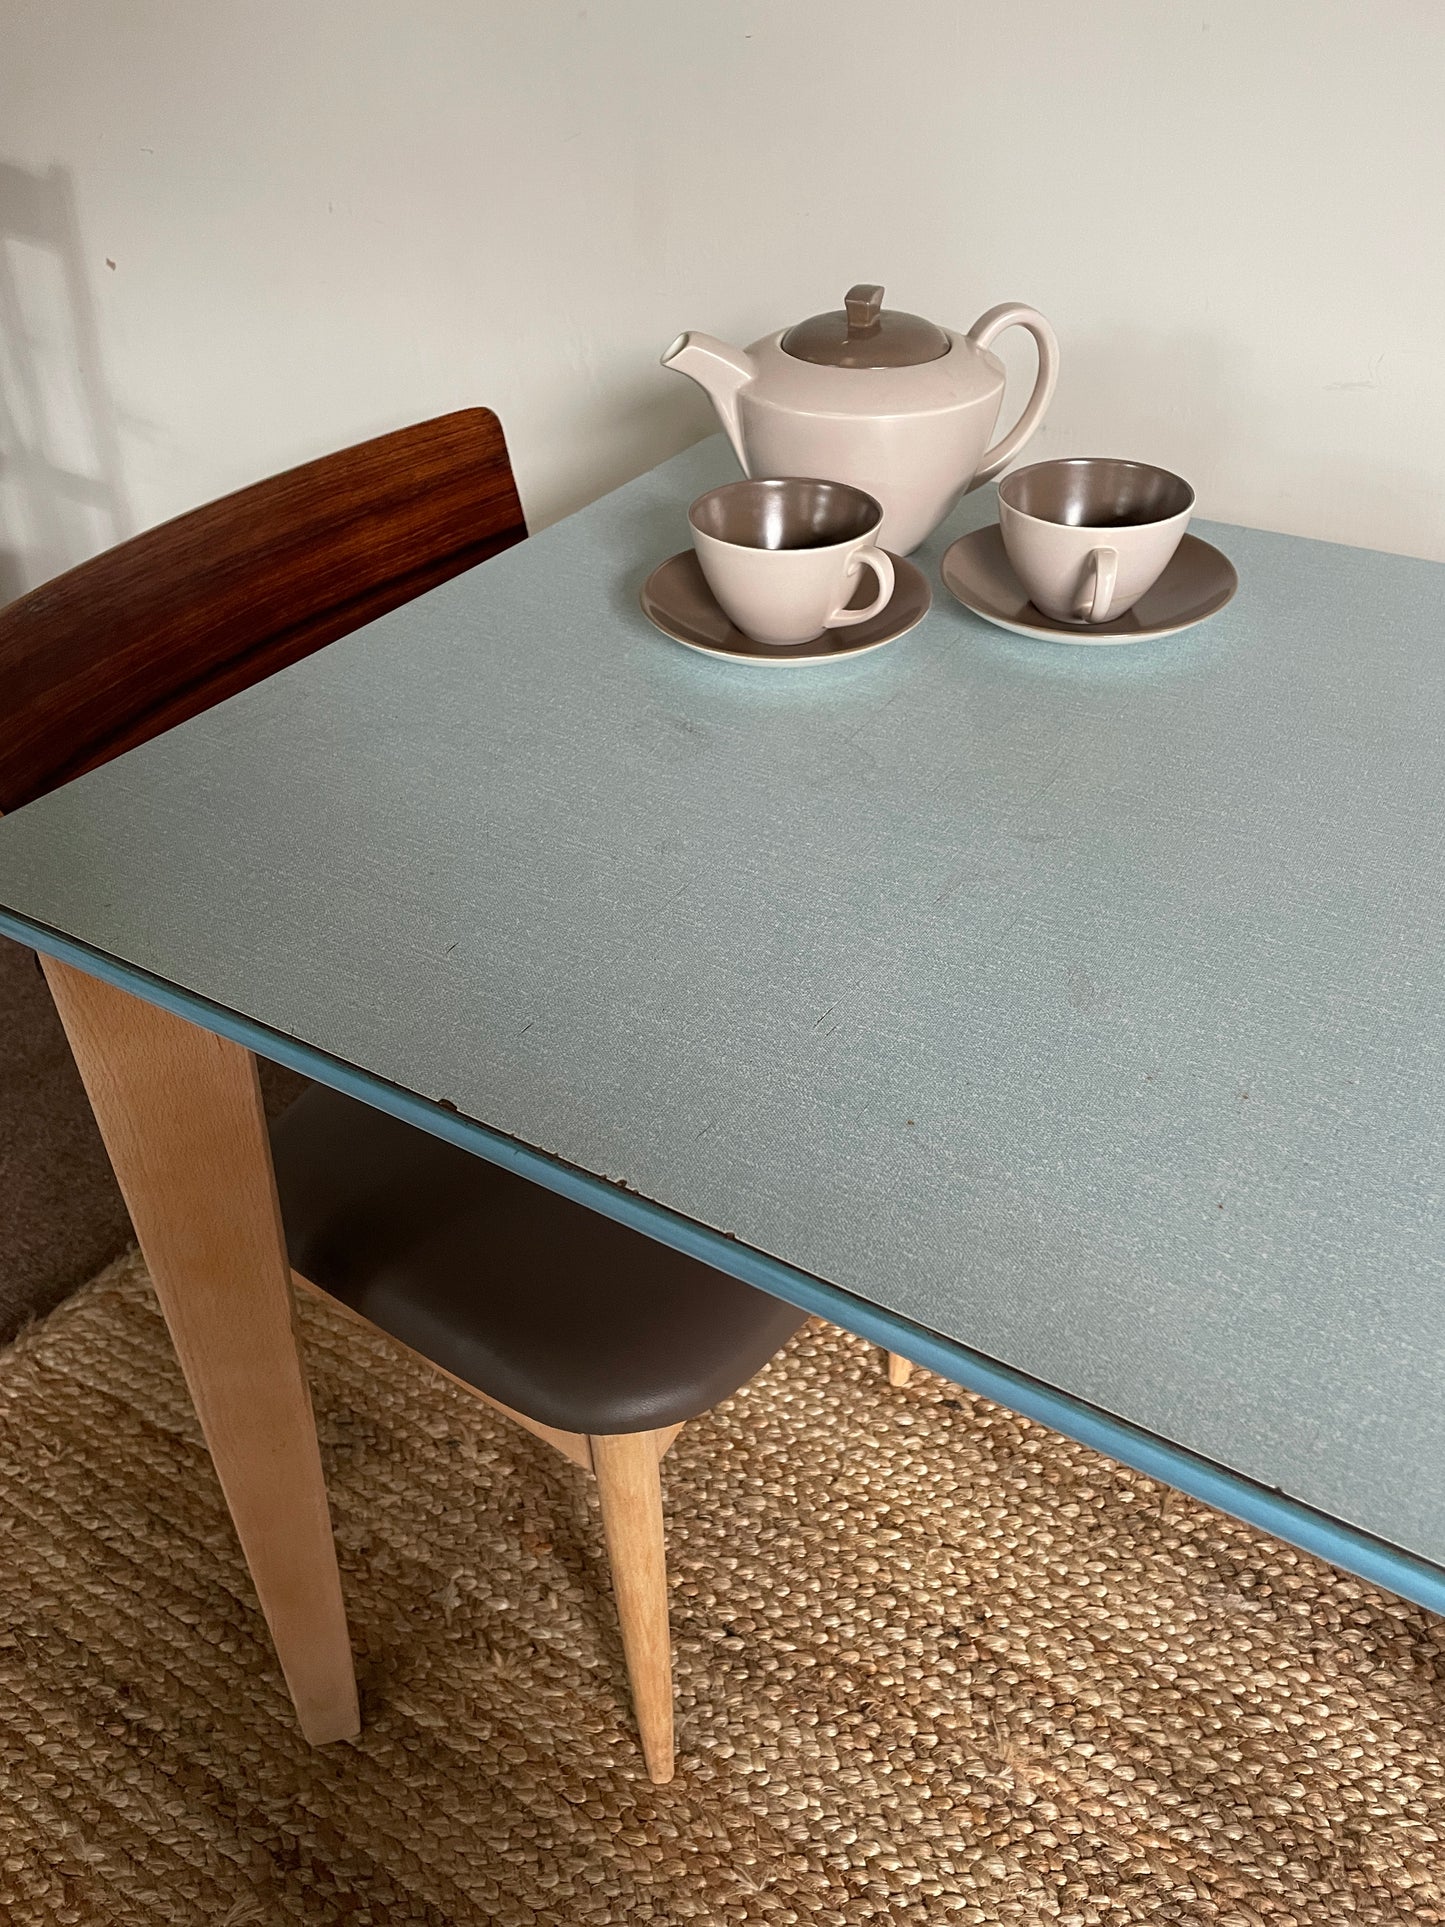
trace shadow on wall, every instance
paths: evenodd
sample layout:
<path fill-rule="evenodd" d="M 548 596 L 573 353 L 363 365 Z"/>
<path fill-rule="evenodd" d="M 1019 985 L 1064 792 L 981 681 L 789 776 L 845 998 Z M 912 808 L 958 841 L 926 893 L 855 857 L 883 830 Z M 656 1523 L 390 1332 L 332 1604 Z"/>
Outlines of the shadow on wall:
<path fill-rule="evenodd" d="M 123 489 L 114 413 L 104 380 L 71 176 L 61 165 L 38 173 L 0 161 L 0 604 L 131 534 L 132 524 Z"/>

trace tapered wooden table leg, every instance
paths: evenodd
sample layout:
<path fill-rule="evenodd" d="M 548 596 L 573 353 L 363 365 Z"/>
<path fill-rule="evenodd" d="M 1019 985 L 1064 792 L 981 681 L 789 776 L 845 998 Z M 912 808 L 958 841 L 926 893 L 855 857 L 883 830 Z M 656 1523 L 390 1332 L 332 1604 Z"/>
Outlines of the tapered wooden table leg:
<path fill-rule="evenodd" d="M 674 1768 L 674 1731 L 664 1525 L 659 1470 L 657 1432 L 619 1435 L 592 1435 L 590 1441 L 614 1592 L 644 1758 L 651 1780 L 660 1784 L 672 1780 Z"/>
<path fill-rule="evenodd" d="M 354 1736 L 360 1729 L 356 1685 L 313 1414 L 295 1336 L 290 1278 L 254 1058 L 249 1051 L 66 965 L 47 960 L 45 970 L 171 1333 L 305 1736 L 315 1744 Z"/>

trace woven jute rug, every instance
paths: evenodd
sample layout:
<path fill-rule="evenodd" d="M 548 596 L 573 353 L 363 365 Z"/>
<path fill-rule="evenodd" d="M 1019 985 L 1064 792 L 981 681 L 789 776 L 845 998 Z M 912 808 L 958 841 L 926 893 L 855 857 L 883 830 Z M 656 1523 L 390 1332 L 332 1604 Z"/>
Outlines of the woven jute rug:
<path fill-rule="evenodd" d="M 680 1719 L 678 1780 L 653 1789 L 637 1756 L 589 1478 L 425 1368 L 322 1307 L 301 1307 L 363 1685 L 366 1726 L 360 1741 L 314 1752 L 298 1738 L 228 1521 L 142 1268 L 125 1259 L 0 1356 L 0 1659 L 0 1918 L 9 1923 L 421 1924 L 919 1922 L 1384 1923 L 1445 1921 L 1445 1646 L 1440 1622 L 931 1377 L 892 1392 L 871 1347 L 812 1326 L 749 1388 L 685 1434 L 665 1465 Z"/>

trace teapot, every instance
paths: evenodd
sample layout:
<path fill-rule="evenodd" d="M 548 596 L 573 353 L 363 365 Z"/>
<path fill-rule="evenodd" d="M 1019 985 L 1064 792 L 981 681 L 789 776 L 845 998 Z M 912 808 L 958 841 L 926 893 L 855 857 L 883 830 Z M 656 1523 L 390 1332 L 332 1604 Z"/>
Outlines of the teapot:
<path fill-rule="evenodd" d="M 806 476 L 848 483 L 877 498 L 884 512 L 878 541 L 897 554 L 913 550 L 942 521 L 962 494 L 992 478 L 1018 454 L 1037 428 L 1055 388 L 1058 340 L 1046 319 L 1030 306 L 1006 303 L 987 310 L 966 334 L 956 334 L 914 314 L 883 308 L 883 287 L 863 283 L 848 290 L 843 309 L 819 314 L 740 350 L 700 332 L 680 334 L 662 356 L 662 364 L 690 376 L 708 392 L 746 475 L 756 477 Z M 1038 372 L 1029 402 L 1012 430 L 990 449 L 1005 386 L 1005 367 L 989 347 L 1005 327 L 1026 327 L 1038 346 Z"/>

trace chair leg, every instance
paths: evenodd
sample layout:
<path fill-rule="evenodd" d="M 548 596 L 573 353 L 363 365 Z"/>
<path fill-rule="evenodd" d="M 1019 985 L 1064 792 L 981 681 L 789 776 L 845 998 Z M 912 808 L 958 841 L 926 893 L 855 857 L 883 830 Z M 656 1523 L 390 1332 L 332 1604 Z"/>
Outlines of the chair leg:
<path fill-rule="evenodd" d="M 897 1387 L 907 1386 L 911 1378 L 913 1367 L 910 1361 L 898 1354 L 889 1352 L 887 1356 L 887 1364 L 888 1378 L 890 1385 Z"/>
<path fill-rule="evenodd" d="M 671 1661 L 658 1438 L 654 1432 L 590 1436 L 612 1579 L 644 1758 L 650 1778 L 659 1785 L 672 1779 L 674 1754 Z"/>

